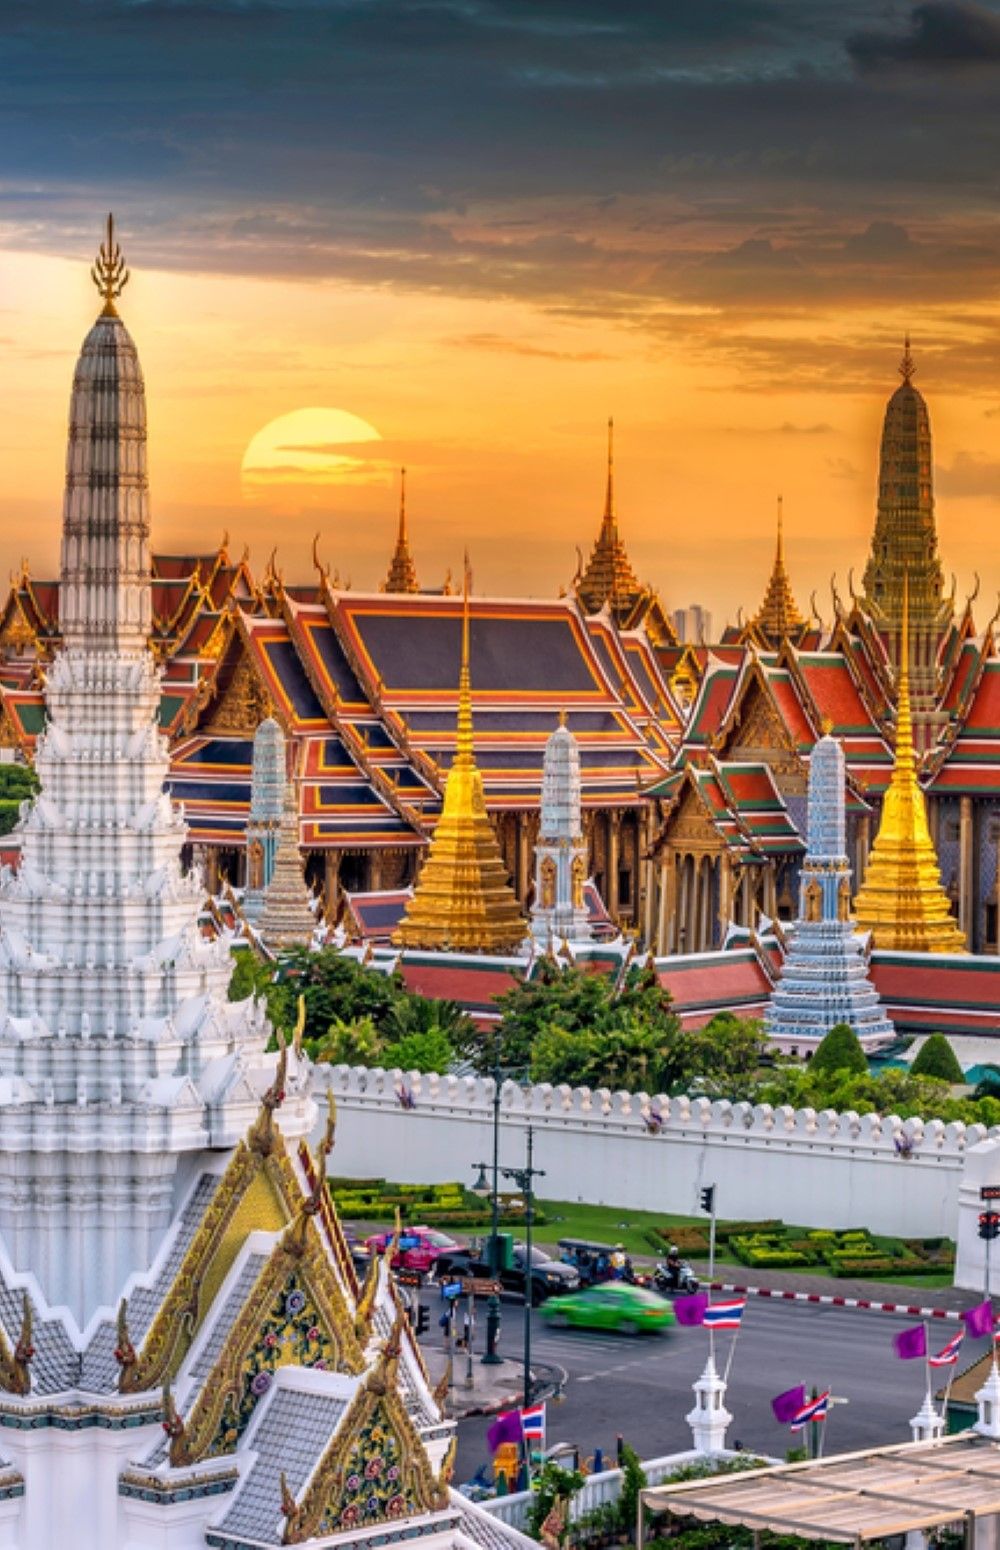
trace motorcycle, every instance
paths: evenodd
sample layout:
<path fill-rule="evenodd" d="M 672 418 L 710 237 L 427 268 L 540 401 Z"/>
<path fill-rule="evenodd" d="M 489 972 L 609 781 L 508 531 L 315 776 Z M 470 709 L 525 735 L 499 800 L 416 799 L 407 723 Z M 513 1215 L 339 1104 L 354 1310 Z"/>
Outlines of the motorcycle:
<path fill-rule="evenodd" d="M 682 1261 L 675 1267 L 671 1267 L 665 1262 L 658 1262 L 654 1271 L 653 1282 L 654 1288 L 663 1296 L 694 1295 L 699 1289 L 699 1282 L 693 1272 L 691 1265 L 687 1261 Z"/>

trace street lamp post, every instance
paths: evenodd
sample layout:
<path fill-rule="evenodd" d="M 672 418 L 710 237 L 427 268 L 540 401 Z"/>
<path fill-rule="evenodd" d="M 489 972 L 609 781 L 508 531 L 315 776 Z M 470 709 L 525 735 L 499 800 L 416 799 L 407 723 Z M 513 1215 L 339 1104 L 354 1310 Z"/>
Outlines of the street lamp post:
<path fill-rule="evenodd" d="M 524 1408 L 529 1407 L 531 1402 L 531 1372 L 532 1254 L 532 1231 L 534 1211 L 533 1179 L 544 1175 L 545 1170 L 533 1167 L 533 1128 L 529 1125 L 526 1134 L 527 1152 L 525 1168 L 504 1168 L 500 1170 L 504 1177 L 512 1180 L 525 1199 L 525 1241 L 526 1253 L 524 1307 L 523 1369 Z"/>
<path fill-rule="evenodd" d="M 490 1248 L 488 1257 L 491 1277 L 494 1282 L 498 1281 L 500 1270 L 499 1239 L 499 1138 L 500 1126 L 502 1025 L 498 1024 L 494 1031 L 492 1076 L 494 1085 L 492 1098 L 493 1120 L 491 1220 Z M 495 1291 L 490 1294 L 487 1304 L 486 1349 L 482 1362 L 487 1365 L 498 1365 L 502 1360 L 496 1350 L 500 1324 L 500 1301 Z M 479 1162 L 480 1178 L 484 1184 L 486 1165 Z"/>

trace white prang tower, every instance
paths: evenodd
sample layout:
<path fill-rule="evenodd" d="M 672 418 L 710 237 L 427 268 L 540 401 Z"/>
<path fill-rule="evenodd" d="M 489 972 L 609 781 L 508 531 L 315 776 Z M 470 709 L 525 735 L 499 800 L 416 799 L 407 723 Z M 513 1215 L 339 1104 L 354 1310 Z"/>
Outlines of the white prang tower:
<path fill-rule="evenodd" d="M 197 926 L 202 884 L 180 870 L 186 824 L 162 788 L 169 767 L 165 739 L 158 729 L 159 677 L 147 644 L 151 616 L 150 549 L 144 385 L 137 352 L 114 304 L 128 278 L 109 216 L 107 237 L 93 271 L 105 307 L 83 343 L 71 397 L 60 585 L 61 647 L 45 683 L 47 725 L 35 757 L 42 791 L 21 819 L 21 870 L 0 880 L 0 1270 L 31 1275 L 44 1302 L 65 1305 L 79 1327 L 118 1297 L 130 1275 L 147 1268 L 205 1151 L 233 1147 L 252 1121 L 269 1074 L 262 1055 L 270 1031 L 261 1008 L 225 999 L 232 964 L 224 943 L 204 941 Z M 312 1109 L 303 1085 L 293 1078 L 282 1118 L 285 1133 L 303 1133 Z"/>
<path fill-rule="evenodd" d="M 531 932 L 541 946 L 560 940 L 589 941 L 592 934 L 583 890 L 587 874 L 587 848 L 582 826 L 580 761 L 576 740 L 565 724 L 565 714 L 548 739 L 544 755 L 540 827 L 535 849 L 535 895 L 531 913 Z"/>

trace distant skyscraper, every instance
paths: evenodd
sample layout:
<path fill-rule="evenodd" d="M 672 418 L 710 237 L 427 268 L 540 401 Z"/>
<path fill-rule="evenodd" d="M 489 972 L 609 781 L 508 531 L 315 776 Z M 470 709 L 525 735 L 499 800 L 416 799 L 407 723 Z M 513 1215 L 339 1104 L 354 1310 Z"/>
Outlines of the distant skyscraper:
<path fill-rule="evenodd" d="M 703 606 L 695 603 L 687 607 L 674 610 L 671 615 L 671 620 L 679 641 L 685 644 L 703 645 L 711 642 L 712 622 L 711 613 Z"/>

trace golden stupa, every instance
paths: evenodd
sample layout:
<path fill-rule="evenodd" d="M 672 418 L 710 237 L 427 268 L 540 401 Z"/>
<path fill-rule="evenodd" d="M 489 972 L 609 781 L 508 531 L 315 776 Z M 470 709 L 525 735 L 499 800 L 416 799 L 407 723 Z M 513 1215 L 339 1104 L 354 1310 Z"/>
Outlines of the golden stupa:
<path fill-rule="evenodd" d="M 761 607 L 752 621 L 753 628 L 760 634 L 778 645 L 786 636 L 793 636 L 801 630 L 805 621 L 796 604 L 784 560 L 782 499 L 778 498 L 777 535 L 775 559 Z"/>
<path fill-rule="evenodd" d="M 463 608 L 456 750 L 446 781 L 443 805 L 412 899 L 394 936 L 395 943 L 410 948 L 503 953 L 517 948 L 527 936 L 527 927 L 511 885 L 485 805 L 482 777 L 474 758 L 469 657 L 469 584 L 466 570 Z"/>
<path fill-rule="evenodd" d="M 895 758 L 891 782 L 883 800 L 880 827 L 868 860 L 864 881 L 855 901 L 854 910 L 859 929 L 872 931 L 875 946 L 882 949 L 946 953 L 965 952 L 965 937 L 952 916 L 949 901 L 942 886 L 936 853 L 929 833 L 924 795 L 917 779 L 910 696 L 908 583 L 904 577 Z"/>

